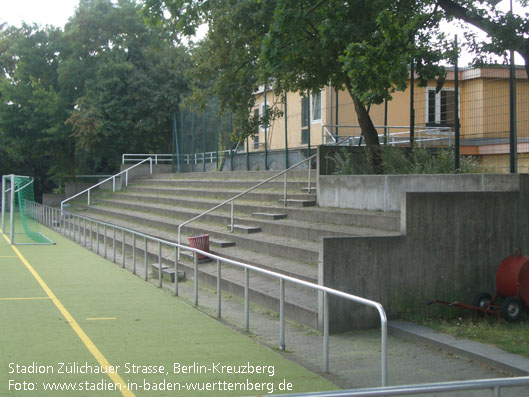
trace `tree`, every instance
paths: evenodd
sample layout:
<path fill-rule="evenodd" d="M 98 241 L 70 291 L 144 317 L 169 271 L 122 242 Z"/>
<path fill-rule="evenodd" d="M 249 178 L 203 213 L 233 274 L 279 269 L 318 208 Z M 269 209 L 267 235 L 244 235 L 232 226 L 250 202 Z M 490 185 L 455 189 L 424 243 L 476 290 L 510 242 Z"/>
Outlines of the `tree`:
<path fill-rule="evenodd" d="M 302 92 L 317 91 L 330 83 L 337 89 L 347 88 L 353 100 L 361 129 L 379 171 L 381 167 L 378 154 L 378 136 L 369 114 L 370 106 L 391 98 L 391 92 L 405 88 L 409 64 L 414 58 L 420 76 L 426 78 L 444 73 L 440 69 L 432 67 L 441 56 L 440 51 L 431 51 L 432 31 L 440 19 L 436 8 L 421 8 L 413 1 L 364 0 L 348 1 L 273 0 L 265 1 L 245 0 L 241 1 L 229 0 L 204 1 L 184 0 L 146 0 L 144 10 L 160 19 L 164 9 L 172 12 L 176 29 L 185 34 L 191 34 L 199 23 L 208 23 L 208 35 L 195 52 L 196 77 L 213 81 L 208 93 L 216 95 L 222 104 L 238 115 L 239 135 L 243 138 L 254 133 L 255 120 L 249 116 L 254 94 L 259 85 L 270 84 L 279 94 L 285 90 Z"/>
<path fill-rule="evenodd" d="M 484 0 L 480 1 L 464 0 L 434 0 L 444 11 L 448 19 L 457 19 L 477 27 L 488 35 L 490 42 L 485 43 L 477 40 L 473 37 L 469 37 L 472 41 L 474 50 L 479 54 L 491 53 L 503 56 L 507 50 L 516 51 L 525 60 L 525 69 L 529 78 L 529 19 L 527 14 L 523 17 L 507 12 L 501 11 L 498 7 L 499 0 Z M 525 7 L 529 4 L 528 0 L 522 0 L 518 3 Z"/>
<path fill-rule="evenodd" d="M 127 152 L 148 153 L 166 149 L 167 143 L 171 141 L 171 116 L 188 87 L 184 74 L 189 57 L 183 48 L 176 46 L 172 35 L 161 26 L 147 26 L 133 0 L 122 0 L 115 6 L 111 0 L 82 0 L 74 17 L 65 28 L 65 36 L 70 44 L 64 65 L 60 68 L 60 77 L 65 94 L 72 98 L 74 109 L 66 123 L 71 127 L 83 168 L 106 172 L 115 170 L 120 162 L 121 154 Z"/>
<path fill-rule="evenodd" d="M 74 152 L 68 149 L 67 130 L 62 124 L 67 115 L 67 111 L 59 94 L 57 72 L 61 47 L 62 33 L 59 28 L 47 27 L 41 29 L 36 26 L 23 25 L 22 28 L 18 28 L 2 26 L 0 33 L 0 63 L 1 67 L 0 86 L 0 140 L 6 155 L 5 164 L 7 171 L 35 177 L 40 184 L 47 184 L 48 172 L 55 165 L 68 170 Z"/>

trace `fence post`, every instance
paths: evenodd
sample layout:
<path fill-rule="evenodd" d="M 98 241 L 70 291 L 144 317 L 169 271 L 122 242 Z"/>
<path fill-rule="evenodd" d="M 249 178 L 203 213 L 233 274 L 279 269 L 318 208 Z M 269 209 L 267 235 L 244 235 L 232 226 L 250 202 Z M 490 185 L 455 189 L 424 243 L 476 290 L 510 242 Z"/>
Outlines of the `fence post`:
<path fill-rule="evenodd" d="M 174 263 L 175 273 L 175 283 L 174 288 L 175 296 L 178 296 L 178 262 L 177 251 L 177 247 L 175 247 L 175 253 L 174 251 L 175 257 Z"/>
<path fill-rule="evenodd" d="M 148 245 L 147 238 L 145 235 L 144 240 L 145 243 L 144 248 L 144 261 L 145 271 L 144 278 L 147 282 L 148 278 L 148 266 L 147 257 L 147 253 Z"/>
<path fill-rule="evenodd" d="M 246 332 L 249 332 L 249 271 L 247 267 L 245 267 L 245 286 L 244 297 L 245 301 L 244 305 L 245 311 L 245 328 Z"/>
<path fill-rule="evenodd" d="M 194 274 L 194 305 L 198 307 L 198 257 L 197 252 L 193 251 Z"/>
<path fill-rule="evenodd" d="M 323 305 L 324 315 L 323 313 L 324 321 L 324 373 L 329 373 L 329 309 L 328 294 L 325 290 L 323 293 Z"/>
<path fill-rule="evenodd" d="M 280 277 L 280 308 L 279 312 L 280 318 L 280 336 L 279 349 L 283 351 L 285 350 L 285 325 L 284 310 L 285 292 L 285 288 L 284 279 Z"/>
<path fill-rule="evenodd" d="M 219 259 L 217 259 L 217 317 L 220 318 L 221 316 L 221 264 Z"/>

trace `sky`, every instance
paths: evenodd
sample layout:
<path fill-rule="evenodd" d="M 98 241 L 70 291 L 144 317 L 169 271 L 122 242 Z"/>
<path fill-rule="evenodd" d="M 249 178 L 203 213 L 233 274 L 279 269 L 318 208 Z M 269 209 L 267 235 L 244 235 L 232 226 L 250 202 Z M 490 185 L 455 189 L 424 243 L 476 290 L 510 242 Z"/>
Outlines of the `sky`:
<path fill-rule="evenodd" d="M 51 25 L 63 28 L 69 19 L 74 13 L 79 0 L 0 0 L 0 23 L 6 22 L 10 25 L 21 26 L 23 20 L 29 24 L 36 23 L 43 25 Z M 459 40 L 463 40 L 463 33 L 459 28 L 445 24 L 444 30 L 450 36 L 457 32 Z M 460 61 L 460 67 L 467 64 L 472 60 L 471 56 L 463 54 L 462 58 Z M 529 8 L 524 10 L 514 2 L 514 11 L 518 14 L 524 14 L 529 12 Z M 505 10 L 509 10 L 509 0 L 503 0 L 500 4 L 501 9 Z M 516 56 L 516 64 L 522 64 L 522 57 Z"/>

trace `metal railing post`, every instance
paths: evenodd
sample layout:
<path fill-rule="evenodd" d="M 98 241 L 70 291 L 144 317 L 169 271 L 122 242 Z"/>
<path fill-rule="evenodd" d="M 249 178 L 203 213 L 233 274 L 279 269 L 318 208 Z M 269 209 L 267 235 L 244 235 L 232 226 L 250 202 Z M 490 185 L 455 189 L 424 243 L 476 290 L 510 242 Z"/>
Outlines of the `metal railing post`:
<path fill-rule="evenodd" d="M 87 245 L 87 239 L 86 222 L 86 218 L 84 218 L 84 246 L 85 248 Z"/>
<path fill-rule="evenodd" d="M 193 253 L 194 275 L 194 305 L 198 307 L 198 257 L 197 253 L 194 250 Z"/>
<path fill-rule="evenodd" d="M 128 184 L 128 170 L 126 170 L 125 173 L 125 185 L 127 188 Z"/>
<path fill-rule="evenodd" d="M 152 158 L 149 158 L 150 168 L 150 173 L 152 176 L 153 171 L 152 164 Z"/>
<path fill-rule="evenodd" d="M 99 256 L 99 224 L 97 221 L 96 226 L 96 252 Z"/>
<path fill-rule="evenodd" d="M 283 351 L 284 351 L 286 346 L 285 343 L 285 323 L 284 310 L 285 292 L 285 288 L 284 279 L 280 277 L 280 308 L 279 312 L 280 318 L 280 334 L 279 349 Z"/>
<path fill-rule="evenodd" d="M 90 205 L 90 190 L 88 190 L 87 195 L 87 203 L 89 207 Z"/>
<path fill-rule="evenodd" d="M 144 261 L 145 271 L 144 278 L 146 282 L 148 279 L 148 266 L 147 255 L 148 245 L 147 238 L 145 235 L 144 240 Z"/>
<path fill-rule="evenodd" d="M 231 218 L 230 227 L 230 232 L 233 233 L 234 231 L 234 201 L 231 201 L 230 218 Z"/>
<path fill-rule="evenodd" d="M 122 268 L 125 268 L 125 264 L 126 248 L 125 241 L 126 237 L 125 233 L 125 229 L 123 229 L 122 232 Z"/>
<path fill-rule="evenodd" d="M 136 235 L 137 234 L 133 233 L 132 250 L 132 254 L 133 270 L 133 274 L 136 275 Z"/>
<path fill-rule="evenodd" d="M 178 296 L 179 291 L 178 290 L 178 260 L 177 253 L 177 249 L 175 246 L 175 256 L 174 265 L 175 273 L 174 290 L 175 296 Z"/>
<path fill-rule="evenodd" d="M 285 173 L 284 176 L 284 205 L 286 208 L 287 204 L 287 173 Z"/>
<path fill-rule="evenodd" d="M 500 386 L 495 386 L 497 387 L 494 387 L 492 391 L 493 391 L 493 396 L 496 397 L 500 397 L 501 393 L 500 388 Z"/>
<path fill-rule="evenodd" d="M 113 177 L 112 180 L 112 189 L 114 193 L 115 191 L 115 177 Z"/>
<path fill-rule="evenodd" d="M 311 164 L 309 160 L 308 169 L 308 193 L 311 194 Z"/>
<path fill-rule="evenodd" d="M 323 308 L 324 314 L 323 312 L 324 322 L 324 336 L 323 334 L 324 340 L 324 373 L 329 373 L 329 309 L 328 294 L 325 290 L 323 293 Z"/>
<path fill-rule="evenodd" d="M 90 250 L 93 251 L 93 240 L 92 233 L 93 225 L 91 220 L 89 221 L 90 227 Z"/>
<path fill-rule="evenodd" d="M 158 242 L 158 264 L 159 268 L 158 275 L 158 279 L 159 285 L 158 285 L 161 289 L 162 285 L 162 274 L 163 268 L 162 263 L 161 246 L 161 242 Z"/>
<path fill-rule="evenodd" d="M 117 228 L 113 227 L 113 263 L 117 262 L 116 261 L 116 229 Z"/>
<path fill-rule="evenodd" d="M 104 235 L 103 239 L 104 247 L 104 258 L 107 259 L 107 237 L 106 228 L 106 224 L 104 224 L 103 227 L 103 231 Z"/>
<path fill-rule="evenodd" d="M 245 284 L 244 297 L 245 301 L 244 305 L 245 315 L 245 328 L 246 332 L 249 332 L 249 271 L 247 267 L 245 267 Z"/>
<path fill-rule="evenodd" d="M 221 264 L 219 259 L 217 259 L 217 317 L 220 318 L 221 316 Z"/>

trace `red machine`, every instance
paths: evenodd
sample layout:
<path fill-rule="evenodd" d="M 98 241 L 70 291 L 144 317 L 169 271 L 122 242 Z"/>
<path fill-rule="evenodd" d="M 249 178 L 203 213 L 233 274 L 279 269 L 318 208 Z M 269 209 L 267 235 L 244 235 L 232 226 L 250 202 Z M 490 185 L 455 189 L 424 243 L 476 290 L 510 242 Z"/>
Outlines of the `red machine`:
<path fill-rule="evenodd" d="M 501 262 L 496 275 L 496 293 L 492 296 L 487 292 L 480 293 L 476 296 L 472 305 L 459 302 L 450 302 L 435 300 L 429 303 L 437 303 L 445 305 L 454 306 L 477 311 L 484 314 L 491 314 L 496 315 L 499 321 L 501 315 L 505 320 L 513 322 L 519 320 L 523 309 L 529 307 L 529 257 L 521 256 L 519 251 L 512 255 L 507 257 Z M 499 297 L 505 299 L 501 305 L 495 305 L 494 302 Z"/>

